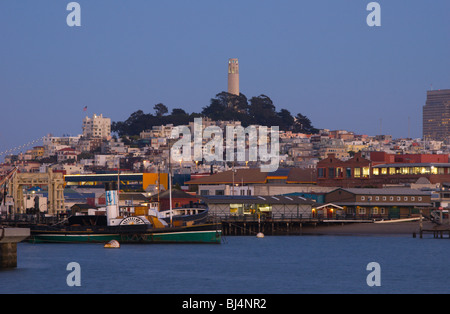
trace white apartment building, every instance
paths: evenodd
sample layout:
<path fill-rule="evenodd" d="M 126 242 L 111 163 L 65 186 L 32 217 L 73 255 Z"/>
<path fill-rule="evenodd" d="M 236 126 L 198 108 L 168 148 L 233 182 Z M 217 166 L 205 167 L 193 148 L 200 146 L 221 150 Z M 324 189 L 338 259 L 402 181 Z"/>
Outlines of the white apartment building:
<path fill-rule="evenodd" d="M 83 134 L 82 132 L 83 137 L 88 138 L 109 138 L 111 135 L 111 118 L 104 118 L 102 114 L 98 115 L 94 114 L 92 118 L 86 116 L 83 121 L 83 127 L 82 125 Z"/>

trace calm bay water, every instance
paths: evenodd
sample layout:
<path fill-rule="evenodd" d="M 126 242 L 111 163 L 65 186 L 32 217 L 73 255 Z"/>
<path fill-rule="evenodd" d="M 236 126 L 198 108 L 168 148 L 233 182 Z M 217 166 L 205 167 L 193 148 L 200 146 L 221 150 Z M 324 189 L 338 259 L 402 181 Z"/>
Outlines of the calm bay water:
<path fill-rule="evenodd" d="M 146 293 L 211 294 L 279 294 L 326 293 L 450 293 L 450 239 L 415 239 L 411 237 L 315 236 L 267 237 L 262 239 L 254 237 L 227 237 L 222 245 L 124 245 L 119 249 L 106 249 L 100 244 L 40 244 L 18 243 L 18 265 L 16 269 L 0 271 L 0 293 Z M 371 261 L 381 265 L 381 287 L 369 287 L 365 281 L 370 272 L 366 268 Z M 69 287 L 65 281 L 70 272 L 66 268 L 70 262 L 77 262 L 81 268 L 81 287 Z"/>

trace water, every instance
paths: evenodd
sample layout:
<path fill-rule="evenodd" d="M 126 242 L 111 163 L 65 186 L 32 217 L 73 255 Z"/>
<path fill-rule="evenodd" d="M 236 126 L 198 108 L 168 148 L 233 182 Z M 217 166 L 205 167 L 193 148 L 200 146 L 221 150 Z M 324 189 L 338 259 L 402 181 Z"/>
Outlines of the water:
<path fill-rule="evenodd" d="M 411 237 L 312 236 L 273 237 L 267 236 L 261 240 L 255 237 L 228 237 L 222 245 L 124 245 L 119 249 L 106 249 L 100 244 L 40 244 L 18 243 L 18 265 L 16 269 L 0 271 L 0 293 L 117 293 L 242 294 L 361 293 L 450 293 L 450 273 L 449 269 L 450 251 L 450 241 L 446 239 L 415 239 Z M 369 287 L 365 281 L 370 273 L 366 268 L 369 262 L 378 262 L 381 267 L 381 287 Z M 71 272 L 65 269 L 70 262 L 78 262 L 81 268 L 81 287 L 68 287 L 66 279 Z"/>

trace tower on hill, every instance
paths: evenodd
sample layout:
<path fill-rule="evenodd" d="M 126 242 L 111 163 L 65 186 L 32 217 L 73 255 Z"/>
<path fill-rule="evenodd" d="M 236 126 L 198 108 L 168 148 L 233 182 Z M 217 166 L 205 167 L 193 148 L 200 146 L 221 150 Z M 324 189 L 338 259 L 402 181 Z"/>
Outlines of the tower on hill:
<path fill-rule="evenodd" d="M 236 58 L 230 58 L 228 62 L 228 93 L 233 94 L 239 96 L 239 66 L 238 59 Z"/>

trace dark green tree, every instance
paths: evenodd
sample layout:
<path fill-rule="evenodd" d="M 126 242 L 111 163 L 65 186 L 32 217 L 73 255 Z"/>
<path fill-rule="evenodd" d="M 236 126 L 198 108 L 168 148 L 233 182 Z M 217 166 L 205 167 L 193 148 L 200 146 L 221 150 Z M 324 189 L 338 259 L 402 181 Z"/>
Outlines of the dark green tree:
<path fill-rule="evenodd" d="M 161 117 L 166 114 L 168 113 L 168 107 L 161 103 L 157 103 L 153 108 L 157 117 Z"/>
<path fill-rule="evenodd" d="M 311 122 L 310 119 L 300 113 L 299 112 L 295 118 L 295 121 L 293 130 L 296 132 L 301 133 L 313 134 L 317 134 L 319 130 L 313 127 Z"/>

